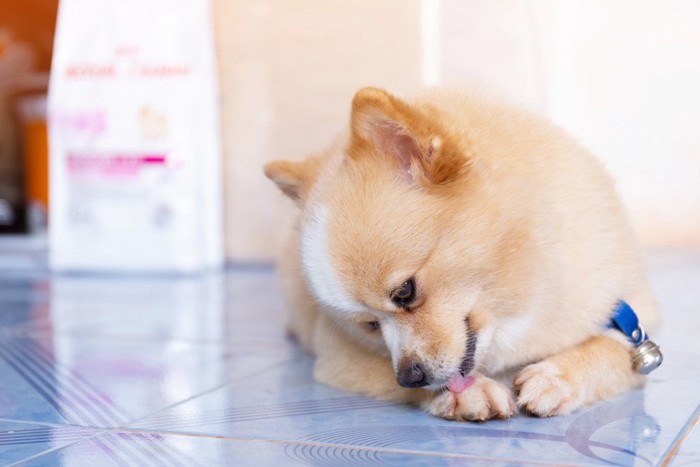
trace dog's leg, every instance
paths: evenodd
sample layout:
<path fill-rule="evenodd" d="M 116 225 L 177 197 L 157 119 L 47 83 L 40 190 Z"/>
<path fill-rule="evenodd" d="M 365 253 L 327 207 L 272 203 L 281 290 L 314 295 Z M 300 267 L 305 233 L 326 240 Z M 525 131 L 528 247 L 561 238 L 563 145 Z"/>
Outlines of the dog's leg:
<path fill-rule="evenodd" d="M 638 386 L 643 382 L 643 378 L 633 370 L 630 358 L 629 347 L 621 336 L 616 336 L 617 331 L 608 331 L 609 334 L 593 337 L 575 347 L 537 363 L 525 367 L 514 379 L 514 386 L 518 395 L 517 404 L 526 411 L 539 416 L 550 416 L 569 413 L 582 406 L 603 399 L 608 398 Z"/>
<path fill-rule="evenodd" d="M 469 421 L 482 421 L 494 418 L 510 418 L 516 411 L 511 389 L 500 383 L 478 373 L 474 375 L 475 381 L 471 386 L 461 393 L 455 394 L 447 390 L 443 390 L 433 393 L 433 397 L 423 402 L 422 407 L 430 414 L 452 420 Z"/>

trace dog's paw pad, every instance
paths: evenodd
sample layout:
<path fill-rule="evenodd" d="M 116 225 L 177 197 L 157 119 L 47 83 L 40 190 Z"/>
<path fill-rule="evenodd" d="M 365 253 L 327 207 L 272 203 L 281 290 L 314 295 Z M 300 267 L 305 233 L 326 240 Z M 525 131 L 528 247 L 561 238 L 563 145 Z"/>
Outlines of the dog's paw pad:
<path fill-rule="evenodd" d="M 517 400 L 519 407 L 532 414 L 542 417 L 567 414 L 581 405 L 581 398 L 577 394 L 573 383 L 567 380 L 556 365 L 550 362 L 540 362 L 526 367 L 515 377 L 514 387 L 518 395 Z"/>
<path fill-rule="evenodd" d="M 425 404 L 425 408 L 430 414 L 451 420 L 470 421 L 482 421 L 494 418 L 509 418 L 515 413 L 516 409 L 511 392 L 506 386 L 484 377 L 480 377 L 473 385 L 461 393 L 455 394 L 446 390 L 441 392 Z"/>

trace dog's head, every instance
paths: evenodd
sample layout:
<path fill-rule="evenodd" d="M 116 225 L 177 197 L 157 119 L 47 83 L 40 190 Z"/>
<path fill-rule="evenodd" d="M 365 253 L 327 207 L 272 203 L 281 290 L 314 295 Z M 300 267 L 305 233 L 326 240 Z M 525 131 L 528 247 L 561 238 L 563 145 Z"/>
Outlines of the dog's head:
<path fill-rule="evenodd" d="M 364 332 L 368 341 L 383 340 L 391 355 L 398 382 L 405 387 L 443 388 L 456 373 L 467 374 L 475 367 L 475 343 L 484 318 L 474 309 L 488 276 L 487 250 L 494 248 L 494 224 L 486 191 L 471 160 L 469 140 L 437 111 L 428 107 L 414 107 L 379 89 L 367 88 L 358 92 L 353 100 L 350 132 L 326 154 L 299 162 L 277 161 L 265 166 L 266 175 L 302 208 L 300 229 L 302 268 L 310 290 L 324 309 L 355 324 L 354 332 Z"/>

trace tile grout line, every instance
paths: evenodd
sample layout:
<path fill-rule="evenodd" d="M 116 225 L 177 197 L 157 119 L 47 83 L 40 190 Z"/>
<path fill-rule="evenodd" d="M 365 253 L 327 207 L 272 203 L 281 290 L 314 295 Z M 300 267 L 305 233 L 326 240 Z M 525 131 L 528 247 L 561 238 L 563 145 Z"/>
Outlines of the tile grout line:
<path fill-rule="evenodd" d="M 29 384 L 71 424 L 80 424 L 84 426 L 97 426 L 103 429 L 112 428 L 130 417 L 127 413 L 115 406 L 90 383 L 76 373 L 71 369 L 58 364 L 52 355 L 39 345 L 35 348 L 19 343 L 15 345 L 0 343 L 0 355 Z M 56 405 L 57 399 L 55 393 L 58 386 L 50 381 L 51 374 L 63 382 L 62 388 L 64 395 L 62 408 Z M 68 417 L 69 409 L 73 416 Z"/>
<path fill-rule="evenodd" d="M 101 413 L 102 418 L 109 423 L 112 427 L 118 423 L 119 419 L 123 420 L 128 419 L 131 415 L 113 403 L 110 397 L 102 393 L 96 386 L 73 369 L 63 365 L 56 361 L 55 356 L 39 345 L 33 352 L 33 358 L 37 361 L 43 361 L 47 365 L 52 368 L 55 373 L 61 374 L 64 381 L 65 387 L 71 387 L 72 390 L 77 392 L 79 396 L 86 399 L 91 407 L 88 408 L 96 414 Z"/>
<path fill-rule="evenodd" d="M 460 459 L 496 461 L 501 462 L 514 462 L 522 464 L 549 466 L 578 466 L 584 464 L 573 464 L 551 463 L 532 461 L 527 461 L 476 456 L 471 456 L 467 454 L 463 454 L 443 453 L 431 451 L 418 451 L 407 449 L 395 449 L 356 445 L 351 445 L 332 443 L 317 443 L 301 441 L 283 440 L 276 440 L 256 438 L 247 438 L 223 435 L 216 435 L 182 432 L 173 432 L 131 428 L 121 430 L 127 432 L 142 433 L 177 436 L 195 438 L 226 440 L 254 443 L 267 443 L 288 446 L 332 447 L 346 449 L 354 449 L 372 452 L 399 454 L 405 454 L 432 457 L 444 457 Z"/>
<path fill-rule="evenodd" d="M 337 411 L 359 410 L 392 407 L 396 407 L 396 404 L 384 401 L 346 397 L 317 400 L 311 400 L 295 403 L 261 406 L 250 406 L 232 410 L 228 409 L 216 412 L 202 413 L 198 416 L 184 417 L 177 417 L 177 422 L 172 415 L 156 417 L 150 417 L 150 429 L 167 428 L 182 428 L 190 426 L 199 426 L 203 424 L 219 424 L 231 422 L 277 418 L 299 415 L 307 415 Z M 259 414 L 260 410 L 265 411 L 264 415 Z"/>
<path fill-rule="evenodd" d="M 112 429 L 110 428 L 100 427 L 84 425 L 79 425 L 68 423 L 63 423 L 47 422 L 31 420 L 23 420 L 7 418 L 0 418 L 0 422 L 4 422 L 22 424 L 35 425 L 44 427 L 55 428 L 83 428 L 90 429 L 101 430 Z"/>
<path fill-rule="evenodd" d="M 131 446 L 126 447 L 123 449 L 119 449 L 119 445 L 114 439 L 109 436 L 112 433 L 109 433 L 100 439 L 99 437 L 91 440 L 97 447 L 101 449 L 103 453 L 108 452 L 111 456 L 113 461 L 118 459 L 121 461 L 116 461 L 121 465 L 135 465 L 142 466 L 146 464 L 139 458 L 139 452 Z M 125 458 L 137 463 L 131 464 L 129 461 L 123 462 Z"/>
<path fill-rule="evenodd" d="M 65 426 L 63 427 L 95 428 L 97 432 L 82 439 L 54 448 L 46 450 L 15 462 L 8 466 L 17 466 L 42 456 L 74 446 L 80 443 L 121 431 L 126 432 L 133 431 L 125 426 L 150 417 L 150 416 L 173 408 L 197 398 L 255 376 L 277 368 L 295 360 L 295 358 L 291 358 L 275 364 L 241 378 L 230 380 L 206 391 L 197 394 L 169 406 L 130 421 L 123 426 L 114 426 L 109 428 L 101 427 L 94 427 L 81 425 L 67 424 L 62 425 L 57 424 L 58 427 Z M 13 421 L 21 423 L 33 423 L 30 421 Z M 55 427 L 50 424 L 44 424 L 44 426 Z"/>
<path fill-rule="evenodd" d="M 170 443 L 166 440 L 161 440 L 165 446 L 155 443 L 147 447 L 154 452 L 160 453 L 164 458 L 168 459 L 175 465 L 189 465 L 187 464 L 183 464 L 180 459 L 175 458 L 174 455 L 176 453 L 182 458 L 187 460 L 190 465 L 195 465 L 200 464 L 189 456 L 183 453 L 180 449 L 175 446 L 170 445 Z M 160 437 L 163 435 L 157 435 L 161 441 Z M 141 441 L 145 441 L 145 439 L 141 439 Z"/>
<path fill-rule="evenodd" d="M 7 467 L 15 466 L 56 451 L 68 448 L 82 442 L 91 440 L 101 436 L 119 432 L 138 432 L 154 434 L 165 434 L 154 431 L 131 429 L 126 426 L 147 418 L 155 414 L 168 410 L 205 395 L 260 374 L 277 368 L 294 360 L 295 359 L 288 359 L 246 376 L 242 378 L 229 381 L 221 384 L 208 390 L 183 400 L 164 408 L 130 421 L 123 426 L 119 426 L 106 429 L 100 428 L 103 431 L 66 445 L 47 450 L 11 464 Z M 76 426 L 74 425 L 63 425 L 66 426 Z"/>
<path fill-rule="evenodd" d="M 113 416 L 106 408 L 96 402 L 86 390 L 87 384 L 81 380 L 79 385 L 75 383 L 75 377 L 70 370 L 63 367 L 56 362 L 51 360 L 40 354 L 40 350 L 30 348 L 20 345 L 14 345 L 14 357 L 21 357 L 25 369 L 33 368 L 37 378 L 53 393 L 59 386 L 53 384 L 48 378 L 53 373 L 57 380 L 64 382 L 61 386 L 64 395 L 63 402 L 69 402 L 74 411 L 73 420 L 68 421 L 99 425 L 105 424 L 113 427 L 116 420 L 110 420 Z"/>
<path fill-rule="evenodd" d="M 660 458 L 660 459 L 656 466 L 668 466 L 678 453 L 678 451 L 685 440 L 697 424 L 700 419 L 700 403 L 691 416 L 684 425 L 667 449 Z"/>
<path fill-rule="evenodd" d="M 112 444 L 113 448 L 119 446 L 114 444 L 114 439 L 109 438 L 110 435 L 117 435 L 119 431 L 124 432 L 128 430 L 121 430 L 117 428 L 111 428 L 109 429 L 102 429 L 102 431 L 98 431 L 81 439 L 68 443 L 68 444 L 49 449 L 20 460 L 8 465 L 7 467 L 12 467 L 21 465 L 36 459 L 62 450 L 68 449 L 82 443 L 95 442 L 101 438 L 103 438 L 104 442 Z M 150 433 L 154 435 L 159 433 Z"/>
<path fill-rule="evenodd" d="M 122 425 L 115 427 L 116 429 L 129 430 L 129 425 L 136 423 L 149 418 L 154 415 L 167 411 L 196 399 L 232 385 L 275 369 L 279 367 L 295 360 L 296 359 L 288 359 L 250 374 L 238 379 L 233 379 L 220 384 L 207 390 L 177 402 L 161 409 L 155 411 L 143 416 L 130 420 Z"/>
<path fill-rule="evenodd" d="M 155 446 L 150 445 L 148 441 L 138 434 L 145 434 L 161 436 L 163 434 L 153 432 L 147 433 L 113 428 L 93 433 L 82 438 L 64 445 L 49 449 L 20 460 L 8 465 L 7 467 L 18 466 L 41 457 L 63 450 L 68 449 L 79 444 L 84 443 L 93 442 L 104 452 L 103 446 L 107 448 L 112 456 L 112 460 L 118 459 L 120 456 L 114 453 L 121 453 L 134 460 L 134 456 L 141 457 L 154 465 L 187 465 L 180 460 L 173 457 L 172 454 L 177 453 L 181 456 L 183 455 L 180 450 L 168 445 L 169 452 Z M 124 440 L 119 437 L 119 432 L 124 433 L 131 433 L 138 436 L 133 439 L 128 439 Z M 162 460 L 155 457 L 142 457 L 150 452 L 152 454 L 161 454 Z M 198 465 L 197 461 L 193 461 L 188 465 Z M 147 465 L 143 462 L 133 465 Z M 126 446 L 121 446 L 120 441 L 124 442 Z M 110 444 L 114 450 L 110 449 Z"/>
<path fill-rule="evenodd" d="M 101 436 L 110 432 L 112 430 L 108 430 L 103 432 L 94 434 L 81 439 L 62 446 L 58 446 L 41 452 L 20 460 L 8 465 L 7 467 L 19 466 L 27 462 L 49 454 L 55 452 L 66 449 L 77 444 L 94 439 L 95 438 Z"/>
<path fill-rule="evenodd" d="M 54 336 L 69 338 L 79 338 L 93 340 L 104 340 L 122 342 L 141 342 L 152 343 L 173 342 L 183 344 L 195 345 L 216 346 L 227 348 L 237 345 L 244 344 L 244 345 L 255 344 L 273 345 L 279 348 L 287 349 L 284 342 L 276 338 L 269 341 L 265 338 L 246 340 L 202 339 L 178 336 L 167 336 L 159 337 L 143 335 L 97 334 L 83 330 L 61 330 L 22 328 L 15 328 L 11 327 L 5 327 L 8 331 L 7 336 L 17 338 L 28 338 L 46 335 L 49 333 Z M 0 333 L 5 332 L 0 327 Z"/>
<path fill-rule="evenodd" d="M 115 433 L 111 441 L 114 446 L 119 447 L 118 441 L 122 441 L 127 445 L 126 449 L 130 449 L 138 455 L 147 455 L 146 459 L 155 465 L 174 466 L 188 466 L 174 456 L 177 455 L 184 457 L 182 452 L 177 448 L 170 445 L 167 440 L 161 439 L 161 435 L 155 435 L 159 443 L 161 442 L 167 446 L 167 450 L 157 443 L 152 443 L 153 440 L 143 434 L 135 434 L 134 438 L 124 439 L 118 435 L 125 433 L 122 429 Z M 193 465 L 197 464 L 194 460 L 188 464 Z M 142 463 L 140 465 L 146 465 Z"/>
<path fill-rule="evenodd" d="M 134 461 L 134 455 L 155 463 L 152 465 L 199 465 L 195 460 L 187 459 L 190 464 L 185 464 L 180 460 L 172 456 L 176 452 L 183 456 L 179 449 L 169 446 L 170 452 L 166 451 L 160 446 L 153 446 L 149 444 L 151 440 L 144 437 L 144 435 L 158 436 L 158 442 L 165 433 L 150 432 L 113 428 L 97 430 L 82 438 L 54 448 L 43 451 L 12 463 L 7 467 L 18 466 L 35 459 L 84 443 L 94 442 L 99 448 L 101 444 L 108 449 L 117 463 L 127 465 L 119 462 L 117 452 L 125 454 Z M 119 432 L 132 434 L 136 436 L 131 439 L 120 439 Z M 150 452 L 152 454 L 160 454 L 161 460 L 142 456 Z M 125 449 L 118 450 L 123 447 L 119 441 L 123 441 L 127 445 Z M 71 425 L 60 425 L 57 427 L 76 427 Z M 145 465 L 142 461 L 135 465 Z M 114 450 L 110 449 L 108 445 L 113 446 Z"/>
<path fill-rule="evenodd" d="M 16 356 L 11 345 L 0 342 L 0 357 L 28 384 L 49 404 L 51 405 L 62 418 L 68 422 L 73 422 L 76 418 L 81 419 L 82 408 L 74 405 L 75 402 L 72 397 L 67 397 L 64 404 L 59 404 L 55 397 L 51 394 L 52 390 L 51 383 L 46 379 L 47 375 L 43 373 L 43 368 L 37 366 L 31 362 L 26 362 Z"/>

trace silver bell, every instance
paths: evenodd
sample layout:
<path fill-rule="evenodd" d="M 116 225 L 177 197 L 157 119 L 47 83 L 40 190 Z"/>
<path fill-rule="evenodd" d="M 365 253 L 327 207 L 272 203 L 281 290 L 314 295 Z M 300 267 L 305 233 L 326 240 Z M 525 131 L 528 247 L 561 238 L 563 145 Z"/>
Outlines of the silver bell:
<path fill-rule="evenodd" d="M 658 345 L 650 340 L 646 340 L 632 351 L 632 363 L 634 370 L 641 374 L 646 375 L 658 367 L 663 362 L 663 356 Z"/>

